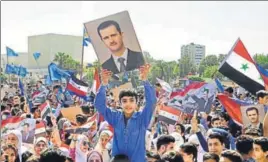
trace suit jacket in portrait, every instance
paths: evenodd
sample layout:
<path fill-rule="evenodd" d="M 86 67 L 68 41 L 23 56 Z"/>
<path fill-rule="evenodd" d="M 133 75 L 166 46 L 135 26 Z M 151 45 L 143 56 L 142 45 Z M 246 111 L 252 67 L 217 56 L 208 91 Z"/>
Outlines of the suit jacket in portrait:
<path fill-rule="evenodd" d="M 27 136 L 22 130 L 22 142 L 25 143 L 33 143 L 35 135 L 35 131 L 33 130 L 29 131 L 29 133 Z"/>
<path fill-rule="evenodd" d="M 126 71 L 131 71 L 140 67 L 141 66 L 145 64 L 145 63 L 142 52 L 136 52 L 129 49 L 128 48 L 128 53 L 126 67 Z M 114 61 L 112 56 L 102 64 L 102 68 L 105 69 L 112 71 L 114 74 L 118 74 L 119 72 L 119 71 Z"/>

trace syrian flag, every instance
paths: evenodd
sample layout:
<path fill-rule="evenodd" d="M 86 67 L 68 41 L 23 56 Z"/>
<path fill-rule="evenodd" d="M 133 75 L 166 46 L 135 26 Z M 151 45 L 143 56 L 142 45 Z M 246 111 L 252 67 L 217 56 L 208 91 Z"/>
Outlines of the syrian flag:
<path fill-rule="evenodd" d="M 18 129 L 16 128 L 18 128 L 20 124 L 24 119 L 20 117 L 13 117 L 9 118 L 5 120 L 2 121 L 1 130 L 2 134 L 6 134 L 8 130 Z"/>
<path fill-rule="evenodd" d="M 264 82 L 262 77 L 257 69 L 254 61 L 248 52 L 244 45 L 240 39 L 238 39 L 231 50 L 226 58 L 222 63 L 219 68 L 219 72 L 235 82 L 239 85 L 247 90 L 253 94 L 256 94 L 257 91 L 264 89 Z"/>
<path fill-rule="evenodd" d="M 66 90 L 82 98 L 86 98 L 87 96 L 88 88 L 88 84 L 87 84 L 82 81 L 78 79 L 74 76 L 72 76 L 68 82 L 67 85 Z"/>
<path fill-rule="evenodd" d="M 172 91 L 172 89 L 170 85 L 166 82 L 165 81 L 158 78 L 157 79 L 158 83 L 162 86 L 160 87 L 167 92 L 171 93 Z"/>
<path fill-rule="evenodd" d="M 168 124 L 172 124 L 173 126 L 179 119 L 180 114 L 181 116 L 181 111 L 175 108 L 173 108 L 168 106 L 162 105 L 159 111 L 158 120 L 158 121 L 162 121 Z"/>
<path fill-rule="evenodd" d="M 99 74 L 97 68 L 95 68 L 94 79 L 93 84 L 91 90 L 94 94 L 96 94 L 101 84 Z"/>
<path fill-rule="evenodd" d="M 43 122 L 39 122 L 41 123 L 36 124 L 35 133 L 36 136 L 39 136 L 41 134 L 46 133 L 46 128 L 44 123 Z"/>
<path fill-rule="evenodd" d="M 48 114 L 52 113 L 50 106 L 48 102 L 43 103 L 40 107 L 41 114 L 41 118 L 44 120 Z"/>
<path fill-rule="evenodd" d="M 242 106 L 227 96 L 223 94 L 219 94 L 217 95 L 218 99 L 229 115 L 233 120 L 235 122 L 239 125 L 242 126 L 243 124 L 242 119 L 242 115 L 240 107 Z"/>

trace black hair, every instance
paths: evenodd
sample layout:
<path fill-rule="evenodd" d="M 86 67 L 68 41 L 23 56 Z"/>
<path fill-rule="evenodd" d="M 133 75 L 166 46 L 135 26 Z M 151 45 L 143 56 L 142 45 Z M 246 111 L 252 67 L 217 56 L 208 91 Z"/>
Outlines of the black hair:
<path fill-rule="evenodd" d="M 155 86 L 160 87 L 161 87 L 161 84 L 160 83 L 156 83 Z"/>
<path fill-rule="evenodd" d="M 65 162 L 66 158 L 59 149 L 52 148 L 48 148 L 50 149 L 47 149 L 41 153 L 40 157 L 40 161 L 38 162 L 49 162 L 47 161 L 52 162 Z"/>
<path fill-rule="evenodd" d="M 259 138 L 255 138 L 253 143 L 260 146 L 263 152 L 264 152 L 268 151 L 268 137 L 257 137 Z"/>
<path fill-rule="evenodd" d="M 258 101 L 259 99 L 260 98 L 265 98 L 263 97 L 268 96 L 268 92 L 263 90 L 261 90 L 256 93 L 256 94 Z"/>
<path fill-rule="evenodd" d="M 60 89 L 62 87 L 60 85 L 56 85 L 53 87 L 53 91 L 56 89 Z"/>
<path fill-rule="evenodd" d="M 6 106 L 2 104 L 1 105 L 1 112 L 5 110 L 6 108 Z"/>
<path fill-rule="evenodd" d="M 221 112 L 220 115 L 221 118 L 224 118 L 225 121 L 230 121 L 230 116 L 225 112 Z"/>
<path fill-rule="evenodd" d="M 146 154 L 147 159 L 148 158 L 152 158 L 157 160 L 161 159 L 160 155 L 159 154 L 155 154 L 151 152 L 147 151 Z"/>
<path fill-rule="evenodd" d="M 111 162 L 130 162 L 130 160 L 127 155 L 121 154 L 117 155 L 115 155 L 111 160 Z"/>
<path fill-rule="evenodd" d="M 254 110 L 258 113 L 256 114 L 259 114 L 259 112 L 257 108 L 255 107 L 251 107 L 247 109 L 246 108 L 246 113 L 247 115 L 249 110 L 250 111 Z"/>
<path fill-rule="evenodd" d="M 26 162 L 27 160 L 28 159 L 34 154 L 29 151 L 27 151 L 23 153 L 22 156 L 22 162 Z"/>
<path fill-rule="evenodd" d="M 260 129 L 251 127 L 247 127 L 249 128 L 245 128 L 245 135 L 254 136 L 261 137 L 262 135 Z"/>
<path fill-rule="evenodd" d="M 214 117 L 211 119 L 211 123 L 214 124 L 215 120 L 216 121 L 221 119 L 218 117 Z"/>
<path fill-rule="evenodd" d="M 157 140 L 157 150 L 159 150 L 162 145 L 168 145 L 170 143 L 175 143 L 175 138 L 173 136 L 169 135 L 161 135 Z"/>
<path fill-rule="evenodd" d="M 183 159 L 180 154 L 175 153 L 177 152 L 172 151 L 171 152 L 165 153 L 162 158 L 162 160 L 164 160 L 170 162 L 183 162 Z"/>
<path fill-rule="evenodd" d="M 214 153 L 205 153 L 203 156 L 203 162 L 206 160 L 216 160 L 214 161 L 219 162 L 220 159 L 218 155 Z"/>
<path fill-rule="evenodd" d="M 100 30 L 104 29 L 110 26 L 115 26 L 116 30 L 121 34 L 121 29 L 119 25 L 116 21 L 110 20 L 103 22 L 98 26 L 97 30 L 98 34 L 102 40 L 102 38 L 100 32 Z"/>
<path fill-rule="evenodd" d="M 233 150 L 226 150 L 222 152 L 221 156 L 228 159 L 232 162 L 243 162 L 242 156 L 237 152 Z"/>
<path fill-rule="evenodd" d="M 23 127 L 24 126 L 27 125 L 28 128 L 30 125 L 29 123 L 24 123 Z"/>
<path fill-rule="evenodd" d="M 86 123 L 87 121 L 87 117 L 81 114 L 77 114 L 76 117 L 76 121 L 80 123 L 82 125 Z"/>
<path fill-rule="evenodd" d="M 223 145 L 225 141 L 223 136 L 221 134 L 214 132 L 212 133 L 208 136 L 208 139 L 218 139 L 222 145 Z"/>
<path fill-rule="evenodd" d="M 229 87 L 224 90 L 225 91 L 232 94 L 234 91 L 232 87 Z"/>
<path fill-rule="evenodd" d="M 185 143 L 183 143 L 180 147 L 180 148 L 184 153 L 189 154 L 187 155 L 193 154 L 193 160 L 196 161 L 197 161 L 197 152 L 198 152 L 197 148 L 194 144 L 187 142 Z"/>
<path fill-rule="evenodd" d="M 81 111 L 82 109 L 83 114 L 89 114 L 90 107 L 88 106 L 81 106 Z"/>
<path fill-rule="evenodd" d="M 120 100 L 120 103 L 122 98 L 127 96 L 128 97 L 134 97 L 137 103 L 138 101 L 138 96 L 136 92 L 131 90 L 122 90 L 119 95 L 119 102 Z"/>
<path fill-rule="evenodd" d="M 239 153 L 243 155 L 248 155 L 250 152 L 251 151 L 253 150 L 253 140 L 250 136 L 244 135 L 239 136 L 236 140 L 236 148 Z"/>
<path fill-rule="evenodd" d="M 180 123 L 176 123 L 175 127 L 176 126 L 180 126 L 181 132 L 182 133 L 186 132 L 185 131 L 185 127 Z"/>

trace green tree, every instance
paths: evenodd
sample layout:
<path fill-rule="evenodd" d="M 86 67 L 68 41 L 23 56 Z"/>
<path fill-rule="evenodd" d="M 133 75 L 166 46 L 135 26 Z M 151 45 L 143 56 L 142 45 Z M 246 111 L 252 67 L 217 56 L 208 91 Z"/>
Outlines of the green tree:
<path fill-rule="evenodd" d="M 263 67 L 263 68 L 268 69 L 268 54 L 264 55 L 266 54 L 255 54 L 254 57 L 253 57 L 256 62 Z"/>
<path fill-rule="evenodd" d="M 194 67 L 194 64 L 190 58 L 191 57 L 185 56 L 183 57 L 179 60 L 180 73 L 180 77 L 184 77 L 190 73 L 191 71 L 191 73 L 195 72 L 196 68 L 192 68 Z"/>
<path fill-rule="evenodd" d="M 210 66 L 206 67 L 204 72 L 203 77 L 207 78 L 211 78 L 213 77 L 216 78 L 214 77 L 221 79 L 224 77 L 221 73 L 218 72 L 218 65 L 213 65 L 215 66 Z"/>
<path fill-rule="evenodd" d="M 55 57 L 53 61 L 57 62 L 60 68 L 71 70 L 74 70 L 79 72 L 81 71 L 81 67 L 80 62 L 75 60 L 69 55 L 62 52 L 58 52 L 55 56 Z"/>
<path fill-rule="evenodd" d="M 219 54 L 218 59 L 218 63 L 221 64 L 225 58 L 226 58 L 227 54 Z"/>
<path fill-rule="evenodd" d="M 194 77 L 189 77 L 189 80 L 195 81 L 199 81 L 204 82 L 205 80 L 200 77 L 198 77 L 192 76 Z"/>

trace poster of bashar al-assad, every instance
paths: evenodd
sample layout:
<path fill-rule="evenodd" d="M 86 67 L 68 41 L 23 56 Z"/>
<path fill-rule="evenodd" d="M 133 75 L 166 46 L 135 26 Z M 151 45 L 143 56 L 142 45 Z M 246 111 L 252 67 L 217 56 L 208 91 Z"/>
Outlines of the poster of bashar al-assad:
<path fill-rule="evenodd" d="M 243 123 L 245 129 L 254 128 L 258 129 L 260 134 L 263 135 L 263 124 L 265 112 L 264 111 L 264 106 L 262 105 L 252 105 L 248 106 L 241 106 L 241 110 Z"/>
<path fill-rule="evenodd" d="M 98 58 L 101 64 L 103 69 L 106 69 L 110 71 L 114 74 L 122 73 L 126 71 L 131 71 L 136 69 L 145 64 L 145 62 L 140 45 L 137 38 L 133 25 L 131 21 L 129 13 L 126 11 L 124 11 L 119 13 L 102 18 L 92 21 L 88 22 L 84 24 Z"/>

